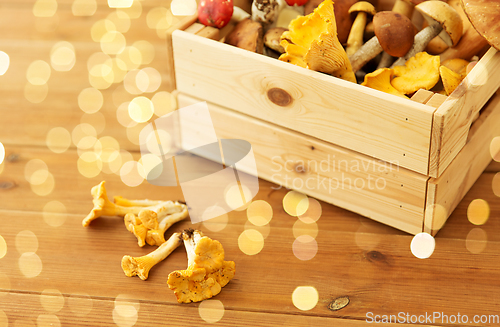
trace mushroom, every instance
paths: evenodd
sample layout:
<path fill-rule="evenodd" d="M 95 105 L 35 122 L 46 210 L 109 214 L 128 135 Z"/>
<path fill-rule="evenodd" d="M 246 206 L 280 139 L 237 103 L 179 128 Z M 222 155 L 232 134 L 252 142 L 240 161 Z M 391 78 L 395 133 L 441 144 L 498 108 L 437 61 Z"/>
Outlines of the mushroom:
<path fill-rule="evenodd" d="M 166 230 L 171 227 L 175 223 L 181 221 L 188 217 L 188 212 L 187 208 L 184 204 L 181 212 L 176 212 L 168 215 L 159 223 L 157 228 L 151 229 L 148 230 L 146 236 L 146 243 L 152 246 L 157 245 L 157 246 L 163 244 L 165 241 L 164 235 Z"/>
<path fill-rule="evenodd" d="M 150 270 L 157 264 L 163 260 L 175 250 L 182 242 L 182 234 L 178 232 L 173 234 L 168 240 L 168 241 L 159 246 L 156 250 L 144 256 L 138 257 L 133 257 L 126 255 L 122 258 L 121 266 L 126 276 L 131 277 L 138 275 L 141 280 L 147 280 Z"/>
<path fill-rule="evenodd" d="M 224 250 L 220 242 L 209 238 L 200 231 L 191 229 L 187 229 L 182 234 L 182 236 L 188 257 L 188 268 L 185 270 L 180 270 L 174 271 L 169 274 L 167 283 L 169 288 L 173 290 L 179 303 L 198 302 L 217 295 L 221 290 L 235 275 L 235 263 L 232 261 L 224 261 Z"/>
<path fill-rule="evenodd" d="M 395 62 L 393 66 L 403 65 L 408 59 L 423 51 L 429 42 L 435 37 L 439 35 L 449 47 L 456 45 L 462 36 L 463 28 L 462 20 L 456 10 L 446 3 L 439 1 L 426 1 L 414 7 L 416 8 L 425 18 L 429 25 L 425 28 L 415 35 L 415 40 L 413 45 L 409 51 Z"/>
<path fill-rule="evenodd" d="M 349 9 L 352 5 L 359 0 L 336 0 L 334 12 L 337 30 L 337 35 L 338 39 L 341 44 L 346 44 L 350 30 L 353 23 L 353 17 L 348 13 Z M 308 15 L 314 11 L 324 0 L 310 0 L 304 7 L 305 11 L 304 15 Z"/>
<path fill-rule="evenodd" d="M 367 16 L 370 15 L 372 16 L 376 14 L 375 7 L 370 3 L 366 1 L 361 1 L 352 5 L 349 10 L 349 14 L 356 13 L 356 17 L 353 23 L 348 37 L 346 51 L 347 55 L 350 56 L 354 54 L 361 46 L 363 43 L 363 36 L 367 21 Z"/>
<path fill-rule="evenodd" d="M 116 205 L 120 205 L 126 207 L 138 206 L 139 207 L 144 207 L 157 205 L 164 202 L 165 201 L 155 200 L 144 199 L 138 200 L 133 200 L 127 199 L 121 196 L 114 196 L 113 198 L 114 202 Z"/>
<path fill-rule="evenodd" d="M 183 210 L 187 209 L 186 205 L 182 204 L 178 202 L 167 201 L 156 205 L 145 208 L 139 212 L 138 216 L 144 226 L 145 226 L 149 229 L 158 229 L 158 220 L 170 214 L 182 212 Z"/>
<path fill-rule="evenodd" d="M 405 96 L 405 95 L 394 88 L 391 83 L 391 79 L 393 75 L 393 69 L 387 68 L 382 68 L 370 73 L 365 75 L 364 81 L 361 85 L 365 86 L 387 93 L 399 96 L 405 98 L 409 98 Z"/>
<path fill-rule="evenodd" d="M 285 48 L 285 53 L 280 56 L 280 60 L 332 75 L 355 83 L 356 79 L 345 51 L 336 36 L 336 28 L 333 4 L 332 0 L 325 0 L 310 15 L 298 17 L 290 23 L 289 31 L 283 33 L 281 39 L 281 45 Z"/>
<path fill-rule="evenodd" d="M 467 75 L 467 68 L 469 64 L 469 61 L 458 58 L 443 61 L 440 67 L 440 74 L 446 95 L 450 95 Z"/>
<path fill-rule="evenodd" d="M 124 223 L 126 227 L 126 229 L 132 233 L 137 237 L 139 247 L 143 247 L 145 244 L 145 242 L 147 234 L 148 228 L 142 224 L 142 223 L 139 218 L 135 215 L 131 213 L 129 213 L 125 215 L 124 219 Z"/>
<path fill-rule="evenodd" d="M 105 185 L 105 181 L 102 181 L 101 183 L 95 186 L 91 189 L 91 193 L 93 197 L 93 202 L 94 206 L 90 213 L 86 216 L 82 222 L 83 227 L 88 227 L 93 220 L 102 216 L 120 216 L 124 217 L 128 213 L 138 214 L 144 207 L 133 207 L 128 206 L 126 207 L 114 204 L 108 198 L 106 192 Z"/>
<path fill-rule="evenodd" d="M 281 35 L 286 31 L 289 29 L 280 27 L 275 27 L 270 29 L 269 29 L 264 36 L 264 40 L 263 41 L 265 45 L 271 49 L 280 53 L 284 53 L 286 51 L 285 50 L 280 44 Z"/>
<path fill-rule="evenodd" d="M 271 25 L 277 18 L 280 10 L 283 5 L 277 0 L 253 0 L 251 10 L 252 16 L 252 20 L 260 23 L 265 27 Z"/>
<path fill-rule="evenodd" d="M 429 90 L 436 85 L 439 80 L 439 74 L 440 60 L 439 56 L 432 56 L 424 52 L 420 52 L 406 62 L 404 66 L 398 66 L 394 67 L 394 77 L 391 82 L 395 89 L 404 94 L 411 94 L 420 89 L 424 89 Z"/>
<path fill-rule="evenodd" d="M 246 50 L 262 54 L 263 52 L 263 26 L 258 22 L 254 21 L 250 18 L 246 18 L 238 23 L 232 31 L 226 37 L 226 43 Z"/>
<path fill-rule="evenodd" d="M 390 56 L 402 56 L 410 49 L 413 43 L 414 31 L 413 25 L 409 19 L 403 15 L 389 11 L 380 11 L 373 18 L 375 36 L 369 40 L 355 53 L 350 58 L 353 71 L 357 71 L 377 55 L 383 51 L 387 52 Z"/>

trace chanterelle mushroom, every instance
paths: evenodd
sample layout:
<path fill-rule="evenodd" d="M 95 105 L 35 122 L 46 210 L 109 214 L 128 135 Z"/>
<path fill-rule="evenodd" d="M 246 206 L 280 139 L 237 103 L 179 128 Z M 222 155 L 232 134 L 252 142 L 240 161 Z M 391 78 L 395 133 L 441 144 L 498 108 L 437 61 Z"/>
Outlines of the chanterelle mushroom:
<path fill-rule="evenodd" d="M 333 2 L 330 0 L 325 0 L 310 14 L 306 16 L 301 16 L 293 20 L 289 26 L 289 31 L 282 33 L 281 44 L 286 52 L 279 59 L 302 67 L 332 75 L 355 83 L 356 79 L 350 63 L 345 51 L 337 38 L 336 26 L 334 12 Z"/>
<path fill-rule="evenodd" d="M 439 1 L 426 1 L 415 6 L 415 9 L 421 13 L 429 24 L 428 26 L 415 35 L 415 40 L 411 49 L 407 52 L 405 56 L 398 59 L 393 65 L 394 66 L 402 65 L 410 58 L 423 51 L 429 42 L 438 35 L 443 39 L 447 45 L 451 47 L 457 44 L 461 37 L 463 32 L 463 22 L 458 12 L 445 2 Z"/>
<path fill-rule="evenodd" d="M 402 97 L 407 98 L 405 95 L 394 88 L 391 83 L 391 79 L 393 75 L 393 70 L 388 68 L 381 68 L 373 72 L 365 75 L 364 81 L 361 85 L 369 87 L 387 93 L 395 95 Z"/>
<path fill-rule="evenodd" d="M 95 186 L 91 189 L 91 193 L 93 197 L 93 201 L 94 207 L 84 220 L 82 222 L 82 226 L 87 227 L 94 220 L 102 216 L 120 216 L 124 217 L 128 213 L 138 214 L 140 210 L 144 209 L 144 207 L 126 207 L 114 204 L 108 198 L 106 192 L 105 185 L 105 181 L 102 181 L 101 183 Z"/>
<path fill-rule="evenodd" d="M 132 232 L 137 238 L 139 247 L 143 247 L 145 244 L 145 242 L 147 234 L 148 228 L 143 225 L 139 218 L 135 215 L 131 213 L 129 213 L 125 215 L 124 220 L 125 225 L 128 231 Z"/>
<path fill-rule="evenodd" d="M 211 239 L 203 235 L 203 233 L 197 230 L 188 229 L 183 232 L 182 235 L 188 256 L 188 269 L 174 271 L 169 274 L 167 285 L 175 292 L 178 302 L 182 303 L 197 302 L 210 298 L 218 294 L 225 285 L 234 277 L 235 271 L 235 265 L 233 261 L 224 261 L 224 250 L 220 242 Z"/>
<path fill-rule="evenodd" d="M 186 205 L 175 203 L 180 206 L 182 210 L 180 212 L 176 212 L 169 214 L 159 223 L 157 228 L 153 229 L 148 229 L 146 237 L 146 242 L 151 246 L 164 244 L 165 240 L 164 237 L 165 231 L 169 228 L 175 223 L 184 220 L 188 215 L 188 211 Z"/>
<path fill-rule="evenodd" d="M 175 250 L 182 242 L 181 233 L 174 233 L 168 240 L 168 241 L 159 246 L 156 250 L 144 256 L 140 257 L 133 257 L 126 255 L 122 258 L 121 266 L 124 272 L 128 277 L 138 276 L 143 280 L 147 280 L 149 272 L 151 268 L 163 260 Z"/>
<path fill-rule="evenodd" d="M 439 56 L 431 56 L 425 52 L 418 53 L 406 62 L 404 66 L 398 66 L 394 67 L 394 74 L 395 78 L 393 78 L 391 84 L 400 92 L 404 94 L 410 94 L 420 89 L 424 89 L 428 90 L 435 86 L 439 79 L 439 74 L 440 60 Z"/>

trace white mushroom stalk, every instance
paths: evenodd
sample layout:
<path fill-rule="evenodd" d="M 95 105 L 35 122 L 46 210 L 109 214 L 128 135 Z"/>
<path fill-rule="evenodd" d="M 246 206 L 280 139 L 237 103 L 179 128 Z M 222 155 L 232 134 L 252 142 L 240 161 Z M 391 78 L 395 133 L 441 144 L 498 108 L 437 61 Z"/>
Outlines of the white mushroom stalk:
<path fill-rule="evenodd" d="M 157 245 L 162 245 L 165 241 L 164 235 L 167 229 L 168 229 L 174 224 L 178 222 L 183 220 L 188 217 L 188 210 L 186 205 L 175 202 L 175 208 L 181 209 L 176 212 L 172 213 L 166 210 L 162 211 L 165 215 L 165 216 L 158 225 L 158 228 L 148 229 L 146 237 L 146 243 L 152 246 Z M 167 210 L 173 210 L 172 208 Z"/>
<path fill-rule="evenodd" d="M 286 2 L 283 0 L 253 0 L 251 9 L 252 15 L 252 20 L 259 22 L 265 27 L 269 26 L 274 23 L 274 22 L 278 17 L 280 11 L 286 6 Z"/>
<path fill-rule="evenodd" d="M 94 206 L 90 213 L 86 216 L 82 222 L 82 225 L 85 227 L 89 226 L 92 221 L 102 216 L 119 216 L 124 217 L 127 213 L 138 214 L 145 207 L 126 206 L 128 207 L 117 205 L 111 202 L 108 198 L 106 192 L 105 185 L 105 181 L 102 181 L 101 183 L 95 186 L 91 189 L 91 193 L 93 197 L 93 202 Z"/>
<path fill-rule="evenodd" d="M 140 257 L 133 257 L 126 255 L 122 258 L 121 266 L 126 276 L 131 277 L 135 276 L 139 276 L 140 279 L 145 280 L 147 279 L 150 271 L 155 265 L 162 261 L 172 253 L 182 242 L 181 233 L 177 232 L 172 235 L 168 240 L 152 252 L 144 256 Z"/>

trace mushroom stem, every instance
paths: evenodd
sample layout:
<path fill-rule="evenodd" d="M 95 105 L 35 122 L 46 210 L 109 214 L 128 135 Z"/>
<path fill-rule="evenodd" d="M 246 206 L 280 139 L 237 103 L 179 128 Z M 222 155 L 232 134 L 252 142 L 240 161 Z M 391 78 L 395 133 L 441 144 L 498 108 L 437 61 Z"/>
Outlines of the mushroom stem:
<path fill-rule="evenodd" d="M 231 18 L 231 21 L 235 23 L 238 23 L 243 20 L 250 17 L 251 15 L 239 7 L 235 6 L 233 8 L 233 14 Z"/>
<path fill-rule="evenodd" d="M 188 217 L 188 212 L 187 207 L 183 205 L 184 206 L 182 211 L 171 214 L 165 217 L 159 224 L 157 229 L 151 229 L 147 231 L 146 240 L 147 243 L 152 246 L 157 245 L 162 245 L 165 241 L 164 235 L 167 229 L 171 227 L 175 223 L 183 220 Z"/>
<path fill-rule="evenodd" d="M 153 206 L 164 202 L 165 201 L 157 200 L 151 200 L 147 199 L 137 200 L 132 200 L 124 198 L 121 196 L 114 196 L 114 203 L 121 206 L 126 207 L 135 207 L 133 206 L 142 207 Z"/>
<path fill-rule="evenodd" d="M 428 26 L 415 35 L 415 40 L 413 45 L 404 57 L 400 57 L 399 59 L 395 61 L 391 67 L 400 66 L 404 65 L 409 58 L 414 57 L 417 53 L 422 52 L 430 41 L 440 33 L 443 29 L 440 23 L 436 23 L 438 24 L 433 24 Z"/>
<path fill-rule="evenodd" d="M 137 276 L 143 280 L 147 280 L 149 272 L 151 268 L 163 260 L 175 250 L 182 242 L 181 233 L 177 232 L 172 235 L 169 240 L 161 245 L 154 251 L 144 256 L 140 257 L 133 257 L 126 255 L 122 258 L 121 266 L 126 276 L 130 277 Z"/>
<path fill-rule="evenodd" d="M 360 69 L 373 58 L 383 51 L 383 49 L 380 44 L 377 37 L 375 35 L 357 50 L 349 59 L 351 63 L 352 69 L 355 72 Z"/>
<path fill-rule="evenodd" d="M 411 18 L 414 10 L 414 5 L 404 0 L 396 0 L 396 1 L 393 6 L 392 11 L 403 15 L 409 18 Z"/>
<path fill-rule="evenodd" d="M 363 42 L 363 35 L 367 20 L 367 13 L 359 11 L 361 12 L 358 12 L 351 28 L 350 34 L 349 34 L 347 42 L 346 52 L 348 56 L 352 55 L 362 46 Z"/>

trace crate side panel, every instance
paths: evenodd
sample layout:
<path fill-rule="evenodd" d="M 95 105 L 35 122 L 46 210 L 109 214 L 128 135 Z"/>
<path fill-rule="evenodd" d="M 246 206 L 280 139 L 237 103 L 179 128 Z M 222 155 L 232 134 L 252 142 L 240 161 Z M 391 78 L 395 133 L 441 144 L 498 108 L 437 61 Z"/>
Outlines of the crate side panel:
<path fill-rule="evenodd" d="M 427 177 L 385 162 L 380 161 L 299 133 L 208 103 L 218 138 L 234 138 L 246 140 L 252 144 L 259 177 L 280 185 L 297 190 L 324 201 L 341 207 L 410 233 L 415 234 L 422 231 L 423 217 Z M 201 101 L 179 93 L 179 108 Z"/>
<path fill-rule="evenodd" d="M 488 165 L 492 158 L 490 152 L 490 144 L 493 138 L 500 136 L 500 96 L 497 95 L 488 105 L 477 121 L 473 125 L 471 131 L 471 135 L 468 142 L 462 149 L 445 171 L 439 178 L 431 178 L 429 181 L 429 188 L 425 218 L 424 231 L 435 234 L 443 225 L 446 220 Z"/>
<path fill-rule="evenodd" d="M 206 39 L 177 30 L 174 34 L 174 53 L 178 90 L 181 92 L 317 138 L 386 161 L 396 163 L 400 166 L 427 175 L 432 119 L 434 108 L 306 69 L 221 43 Z"/>
<path fill-rule="evenodd" d="M 497 91 L 500 86 L 500 54 L 492 47 L 481 59 L 457 88 L 437 110 L 435 114 L 432 135 L 430 158 L 429 175 L 433 177 L 439 177 L 451 163 L 466 143 L 468 134 L 472 123 L 477 114 L 494 93 Z"/>

